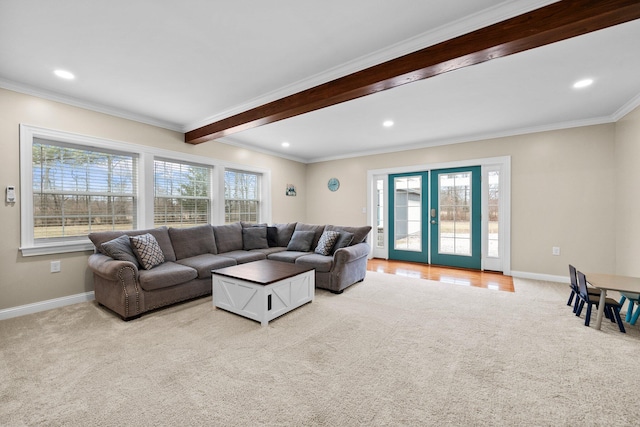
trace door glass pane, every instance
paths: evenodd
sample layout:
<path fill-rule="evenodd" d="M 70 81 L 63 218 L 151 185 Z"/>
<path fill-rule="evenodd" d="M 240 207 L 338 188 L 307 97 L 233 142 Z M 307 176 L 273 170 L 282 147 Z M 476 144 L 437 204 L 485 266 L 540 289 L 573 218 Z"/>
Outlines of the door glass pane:
<path fill-rule="evenodd" d="M 377 222 L 376 231 L 376 245 L 379 249 L 385 246 L 384 235 L 384 180 L 379 178 L 376 182 L 376 196 L 377 200 L 376 205 L 376 218 Z"/>
<path fill-rule="evenodd" d="M 489 190 L 488 211 L 488 257 L 500 258 L 499 237 L 499 213 L 500 191 L 499 193 L 500 183 L 499 179 L 501 174 L 497 171 L 488 171 L 488 186 Z"/>
<path fill-rule="evenodd" d="M 461 173 L 442 174 L 438 175 L 439 183 L 439 234 L 438 239 L 439 245 L 438 249 L 439 253 L 471 256 L 471 188 L 471 172 L 459 172 Z"/>
<path fill-rule="evenodd" d="M 413 176 L 411 177 L 400 177 L 394 178 L 394 249 L 413 251 L 422 251 L 422 207 L 421 203 L 422 197 L 422 181 L 421 176 Z"/>

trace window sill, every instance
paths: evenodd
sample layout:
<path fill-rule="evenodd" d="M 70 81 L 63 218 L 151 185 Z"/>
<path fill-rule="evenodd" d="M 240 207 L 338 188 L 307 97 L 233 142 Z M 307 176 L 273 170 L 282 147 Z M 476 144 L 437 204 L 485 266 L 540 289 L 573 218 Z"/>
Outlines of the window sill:
<path fill-rule="evenodd" d="M 21 247 L 20 250 L 25 258 L 26 257 L 43 255 L 89 251 L 94 251 L 94 246 L 91 242 L 85 241 L 79 241 L 77 242 L 61 242 L 46 244 L 42 244 L 35 246 Z"/>

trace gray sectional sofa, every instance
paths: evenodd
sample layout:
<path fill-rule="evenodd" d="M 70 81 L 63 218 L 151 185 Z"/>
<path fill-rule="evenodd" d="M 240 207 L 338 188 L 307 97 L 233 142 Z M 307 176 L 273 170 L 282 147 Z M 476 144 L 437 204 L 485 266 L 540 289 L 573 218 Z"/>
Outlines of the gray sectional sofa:
<path fill-rule="evenodd" d="M 367 241 L 371 226 L 353 227 L 297 223 L 277 224 L 271 226 L 238 222 L 225 225 L 205 225 L 187 228 L 160 228 L 130 231 L 108 231 L 91 233 L 89 237 L 95 247 L 95 253 L 89 257 L 88 264 L 93 274 L 96 301 L 127 320 L 137 317 L 145 312 L 179 302 L 212 294 L 211 270 L 264 259 L 268 259 L 312 266 L 315 270 L 316 287 L 339 293 L 349 286 L 364 279 L 370 247 Z"/>

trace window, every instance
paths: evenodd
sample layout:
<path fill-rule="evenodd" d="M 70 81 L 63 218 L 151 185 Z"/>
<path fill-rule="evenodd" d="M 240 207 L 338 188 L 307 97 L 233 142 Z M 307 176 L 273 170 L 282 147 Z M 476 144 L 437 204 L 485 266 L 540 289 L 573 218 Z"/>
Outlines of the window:
<path fill-rule="evenodd" d="M 93 231 L 136 228 L 137 159 L 134 155 L 52 141 L 38 138 L 34 138 L 32 146 L 32 157 L 33 237 L 35 243 L 54 240 L 75 239 L 86 236 Z"/>
<path fill-rule="evenodd" d="M 185 227 L 201 224 L 240 221 L 270 221 L 270 171 L 226 164 L 220 160 L 146 146 L 20 124 L 20 174 L 19 197 L 21 221 L 21 239 L 20 250 L 23 256 L 30 256 L 95 250 L 87 235 L 93 231 L 139 229 L 162 226 Z"/>
<path fill-rule="evenodd" d="M 500 258 L 499 238 L 500 204 L 500 171 L 498 170 L 488 171 L 488 253 L 488 257 Z"/>
<path fill-rule="evenodd" d="M 237 221 L 256 222 L 260 222 L 260 194 L 261 174 L 234 170 L 226 170 L 224 174 L 225 202 L 225 223 L 229 224 Z"/>
<path fill-rule="evenodd" d="M 196 225 L 209 223 L 211 216 L 211 166 L 204 166 L 165 160 L 154 160 L 154 226 L 188 227 Z"/>

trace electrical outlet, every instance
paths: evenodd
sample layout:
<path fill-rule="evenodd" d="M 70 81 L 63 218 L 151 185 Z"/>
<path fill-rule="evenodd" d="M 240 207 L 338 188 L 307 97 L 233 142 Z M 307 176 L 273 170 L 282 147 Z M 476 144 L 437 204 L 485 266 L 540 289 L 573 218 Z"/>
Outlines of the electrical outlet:
<path fill-rule="evenodd" d="M 560 254 L 560 247 L 552 247 L 552 255 L 557 256 L 561 255 Z"/>
<path fill-rule="evenodd" d="M 56 273 L 61 271 L 61 261 L 51 261 L 50 268 L 51 273 Z"/>

